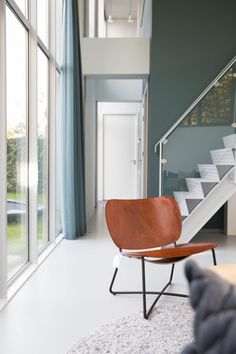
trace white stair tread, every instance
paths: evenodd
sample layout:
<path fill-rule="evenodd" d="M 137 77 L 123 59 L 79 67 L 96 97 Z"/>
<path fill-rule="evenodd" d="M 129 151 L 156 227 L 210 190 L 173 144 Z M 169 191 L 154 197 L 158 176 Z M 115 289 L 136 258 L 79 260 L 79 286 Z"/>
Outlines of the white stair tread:
<path fill-rule="evenodd" d="M 182 192 L 173 192 L 175 199 L 179 202 L 180 202 L 187 199 L 203 199 L 201 193 L 189 192 L 190 191 L 186 191 Z"/>
<path fill-rule="evenodd" d="M 219 149 L 212 150 L 209 152 L 216 152 L 223 153 L 232 152 L 232 149 L 230 148 L 223 148 Z"/>
<path fill-rule="evenodd" d="M 190 192 L 174 192 L 174 196 L 176 200 L 178 203 L 180 210 L 182 216 L 189 216 L 189 209 L 186 201 L 189 199 L 201 200 L 204 198 L 202 194 L 198 194 Z"/>
<path fill-rule="evenodd" d="M 213 164 L 198 164 L 198 169 L 200 173 L 200 176 L 205 179 L 214 182 L 219 182 L 220 180 L 219 174 L 217 168 L 217 166 Z"/>
<path fill-rule="evenodd" d="M 226 148 L 235 148 L 236 146 L 236 134 L 233 134 L 223 137 L 224 144 Z"/>
<path fill-rule="evenodd" d="M 219 181 L 214 180 L 214 178 L 210 179 L 200 178 L 186 178 L 187 185 L 190 192 L 196 193 L 201 195 L 202 199 L 203 199 L 218 182 Z"/>
<path fill-rule="evenodd" d="M 231 148 L 222 148 L 224 149 L 211 150 L 210 152 L 212 159 L 213 163 L 216 165 L 233 165 L 235 161 L 233 152 Z"/>
<path fill-rule="evenodd" d="M 216 169 L 216 165 L 214 164 L 198 164 L 198 167 L 206 169 Z"/>
<path fill-rule="evenodd" d="M 192 178 L 186 178 L 186 181 L 189 192 L 193 193 L 194 194 L 199 195 L 202 200 L 204 197 L 203 187 L 201 183 L 200 178 L 190 179 Z M 194 199 L 196 198 L 191 198 Z"/>
<path fill-rule="evenodd" d="M 208 183 L 212 183 L 210 182 L 214 183 L 215 181 L 216 180 L 212 180 L 204 178 L 186 178 L 186 182 L 187 180 L 189 181 L 199 183 L 205 182 Z"/>

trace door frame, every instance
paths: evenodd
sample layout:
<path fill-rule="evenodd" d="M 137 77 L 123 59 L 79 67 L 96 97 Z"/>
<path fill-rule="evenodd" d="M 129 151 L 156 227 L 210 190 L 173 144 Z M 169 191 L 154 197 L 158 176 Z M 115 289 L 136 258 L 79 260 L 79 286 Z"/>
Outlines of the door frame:
<path fill-rule="evenodd" d="M 141 194 L 142 198 L 147 198 L 147 193 L 148 187 L 147 189 L 148 177 L 147 179 L 148 173 L 148 117 L 149 107 L 148 109 L 149 96 L 148 83 L 146 83 L 146 84 L 143 95 L 142 104 L 142 149 L 143 153 L 142 160 L 141 183 Z"/>
<path fill-rule="evenodd" d="M 146 141 L 145 137 L 145 133 L 143 132 L 142 115 L 142 102 L 140 101 L 136 102 L 132 101 L 128 102 L 104 102 L 98 101 L 96 107 L 97 105 L 96 130 L 96 143 L 97 147 L 96 162 L 96 205 L 104 202 L 104 178 L 103 171 L 104 173 L 103 152 L 103 147 L 104 139 L 103 141 L 104 119 L 104 115 L 110 114 L 110 115 L 114 114 L 137 115 L 139 127 L 138 136 L 140 139 L 141 145 L 140 154 L 137 158 L 140 165 L 138 172 L 138 187 L 141 192 L 144 190 L 141 185 L 146 178 L 142 175 L 144 172 L 145 168 L 141 167 L 144 165 L 145 156 L 148 153 L 141 150 L 145 145 Z M 117 109 L 120 104 L 120 109 L 113 111 L 108 107 L 113 105 L 111 104 L 117 104 Z M 133 104 L 132 108 L 127 109 L 128 105 L 124 110 L 124 105 L 129 104 L 129 103 Z M 98 164 L 99 158 L 101 166 L 99 174 L 98 172 Z M 102 133 L 101 131 L 101 127 L 99 127 L 99 121 L 102 122 Z M 139 109 L 134 110 L 135 104 L 137 108 L 140 105 Z M 140 196 L 142 198 L 145 196 L 141 193 Z M 137 149 L 139 148 L 137 141 Z M 106 104 L 107 106 L 105 110 Z M 143 138 L 145 141 L 144 143 Z"/>

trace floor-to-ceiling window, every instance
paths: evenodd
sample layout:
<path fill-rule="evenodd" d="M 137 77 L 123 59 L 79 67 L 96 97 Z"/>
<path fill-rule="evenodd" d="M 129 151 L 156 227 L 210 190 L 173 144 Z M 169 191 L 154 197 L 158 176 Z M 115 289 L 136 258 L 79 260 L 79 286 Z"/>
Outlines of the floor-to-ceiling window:
<path fill-rule="evenodd" d="M 51 168 L 50 160 L 55 167 L 56 141 L 56 124 L 59 113 L 60 61 L 60 56 L 63 0 L 1 0 L 0 9 L 0 78 L 1 82 L 0 97 L 1 106 L 0 115 L 2 132 L 1 137 L 5 138 L 5 149 L 0 154 L 0 177 L 5 183 L 0 192 L 0 216 L 7 227 L 0 233 L 0 292 L 2 297 L 6 288 L 1 282 L 12 282 L 17 275 L 32 263 L 37 263 L 38 257 L 48 244 L 55 241 L 60 228 L 60 204 L 56 199 L 56 187 L 58 183 L 55 168 Z M 50 225 L 51 219 L 54 225 Z"/>
<path fill-rule="evenodd" d="M 28 153 L 28 140 L 27 136 L 28 114 L 27 98 L 28 90 L 28 31 L 8 6 L 6 9 L 6 86 L 7 138 L 7 226 L 8 260 L 8 274 L 9 278 L 28 262 L 28 185 L 28 173 L 27 169 Z"/>
<path fill-rule="evenodd" d="M 40 47 L 38 47 L 37 60 L 38 64 L 37 77 L 37 105 L 38 109 L 37 128 L 37 142 L 38 164 L 38 179 L 37 202 L 37 230 L 38 250 L 48 242 L 48 138 L 49 116 L 49 97 L 48 93 L 49 79 L 49 60 Z"/>

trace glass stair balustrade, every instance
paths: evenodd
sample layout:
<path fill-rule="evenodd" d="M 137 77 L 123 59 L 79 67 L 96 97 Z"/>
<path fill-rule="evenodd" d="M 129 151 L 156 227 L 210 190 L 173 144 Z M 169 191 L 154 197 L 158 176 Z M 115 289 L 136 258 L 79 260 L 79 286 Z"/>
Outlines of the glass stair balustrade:
<path fill-rule="evenodd" d="M 235 130 L 236 112 L 236 57 L 231 62 L 195 102 L 161 140 L 155 146 L 156 152 L 159 152 L 159 194 L 173 196 L 179 204 L 183 220 L 183 225 L 196 209 L 200 208 L 202 203 L 206 201 L 209 195 L 218 190 L 223 193 L 223 189 L 217 187 L 228 179 L 232 186 L 232 195 L 235 190 L 235 185 L 232 181 L 232 172 L 235 167 L 235 160 L 236 138 Z M 227 193 L 227 199 L 231 192 L 229 187 L 227 187 L 227 192 L 221 199 L 218 197 L 218 209 L 222 206 Z M 208 219 L 213 215 L 209 209 L 209 215 Z M 195 214 L 200 216 L 200 212 Z M 216 208 L 214 205 L 214 213 Z"/>

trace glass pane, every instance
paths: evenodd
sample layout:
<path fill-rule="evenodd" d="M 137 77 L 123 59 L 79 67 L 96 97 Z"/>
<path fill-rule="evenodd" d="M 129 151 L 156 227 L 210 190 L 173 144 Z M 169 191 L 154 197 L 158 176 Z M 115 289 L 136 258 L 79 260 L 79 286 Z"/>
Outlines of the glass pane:
<path fill-rule="evenodd" d="M 38 129 L 37 133 L 38 145 L 38 207 L 37 217 L 38 237 L 38 249 L 39 249 L 48 242 L 48 106 L 48 68 L 49 64 L 47 58 L 40 48 L 38 48 L 38 72 L 37 76 L 38 88 Z"/>
<path fill-rule="evenodd" d="M 59 123 L 58 125 L 59 119 L 60 99 L 60 74 L 57 70 L 56 75 L 56 235 L 60 234 L 62 230 L 61 219 L 61 209 L 60 188 L 60 152 L 59 145 L 60 147 L 59 134 Z"/>
<path fill-rule="evenodd" d="M 28 17 L 28 0 L 14 0 L 17 5 L 20 9 L 23 14 L 27 17 Z"/>
<path fill-rule="evenodd" d="M 37 0 L 37 31 L 39 36 L 45 45 L 48 46 L 48 40 L 49 34 L 48 27 L 49 29 L 48 22 L 48 17 L 49 19 L 48 12 L 48 0 Z"/>
<path fill-rule="evenodd" d="M 8 257 L 8 274 L 9 278 L 17 272 L 28 260 L 27 220 L 28 211 L 27 194 L 27 187 L 28 183 L 27 176 L 27 104 L 28 78 L 27 68 L 28 46 L 28 33 L 8 7 L 6 10 L 6 54 L 7 70 L 6 74 L 7 80 L 6 84 L 7 92 L 7 211 Z"/>
<path fill-rule="evenodd" d="M 177 127 L 168 137 L 163 147 L 163 159 L 167 160 L 163 163 L 162 186 L 162 194 L 174 196 L 180 202 L 183 197 L 190 197 L 195 200 L 191 205 L 196 205 L 214 187 L 217 182 L 217 178 L 223 173 L 227 173 L 234 163 L 233 151 L 228 151 L 229 155 L 225 156 L 226 150 L 211 153 L 212 150 L 218 150 L 230 147 L 230 143 L 226 143 L 225 137 L 234 134 L 234 129 L 231 124 L 235 121 L 236 78 L 235 78 L 236 68 L 233 66 L 217 83 L 208 93 L 195 108 Z M 227 139 L 233 141 L 233 136 Z M 192 207 L 188 207 L 188 213 Z M 182 191 L 192 194 L 181 193 Z M 208 180 L 213 178 L 213 182 Z"/>

